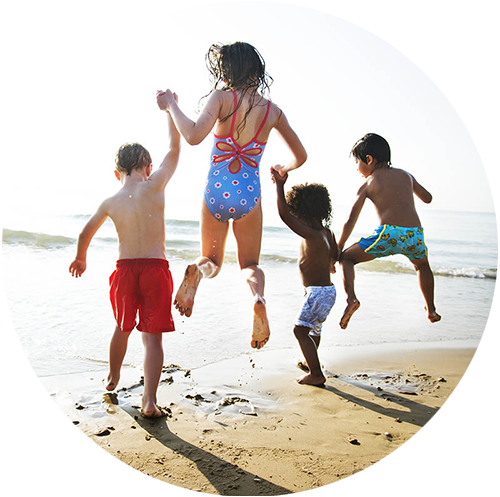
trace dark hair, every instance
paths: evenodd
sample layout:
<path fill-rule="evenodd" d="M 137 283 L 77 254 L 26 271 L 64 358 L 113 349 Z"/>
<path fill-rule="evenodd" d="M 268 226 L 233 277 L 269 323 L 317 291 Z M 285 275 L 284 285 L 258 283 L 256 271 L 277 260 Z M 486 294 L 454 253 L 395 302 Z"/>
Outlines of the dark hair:
<path fill-rule="evenodd" d="M 236 42 L 231 44 L 224 44 L 216 43 L 211 45 L 205 57 L 207 67 L 211 75 L 212 83 L 212 89 L 207 96 L 216 90 L 238 90 L 242 92 L 242 98 L 247 92 L 250 97 L 250 105 L 242 121 L 238 127 L 238 131 L 244 128 L 247 116 L 255 105 L 255 100 L 264 96 L 269 97 L 270 87 L 273 81 L 272 77 L 265 71 L 265 61 L 256 48 L 246 42 Z M 223 122 L 233 115 L 240 106 L 243 98 L 240 99 L 235 110 L 220 120 Z"/>
<path fill-rule="evenodd" d="M 291 214 L 308 224 L 314 220 L 319 220 L 325 228 L 330 226 L 332 210 L 330 197 L 327 189 L 324 185 L 316 183 L 310 184 L 307 183 L 293 186 L 291 190 L 286 193 L 286 202 L 290 209 Z"/>
<path fill-rule="evenodd" d="M 371 155 L 377 162 L 374 168 L 378 168 L 386 165 L 391 167 L 391 151 L 388 142 L 381 136 L 373 133 L 369 133 L 356 142 L 351 151 L 351 154 L 356 158 L 366 163 L 366 156 Z"/>
<path fill-rule="evenodd" d="M 120 147 L 116 154 L 115 158 L 116 170 L 119 172 L 126 172 L 129 176 L 133 169 L 140 170 L 152 163 L 150 154 L 143 146 L 138 143 L 126 143 Z"/>

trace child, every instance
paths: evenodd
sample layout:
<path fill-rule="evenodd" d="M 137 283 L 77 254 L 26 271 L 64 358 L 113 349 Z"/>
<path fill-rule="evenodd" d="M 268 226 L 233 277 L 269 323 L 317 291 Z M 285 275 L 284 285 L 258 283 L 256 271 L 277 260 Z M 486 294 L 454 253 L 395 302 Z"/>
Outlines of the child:
<path fill-rule="evenodd" d="M 152 174 L 152 164 L 148 150 L 136 143 L 123 145 L 117 152 L 115 176 L 122 184 L 122 188 L 113 196 L 105 200 L 84 227 L 78 239 L 77 256 L 68 269 L 73 277 L 80 277 L 86 269 L 86 253 L 93 236 L 108 217 L 114 222 L 119 238 L 119 254 L 116 271 L 110 276 L 110 298 L 117 325 L 110 344 L 109 367 L 106 389 L 110 392 L 117 387 L 130 333 L 136 326 L 136 316 L 139 311 L 139 322 L 136 328 L 141 332 L 145 349 L 144 366 L 144 392 L 142 400 L 142 416 L 147 417 L 160 417 L 166 412 L 157 405 L 156 395 L 163 363 L 162 332 L 175 331 L 171 311 L 173 285 L 165 250 L 164 191 L 177 166 L 179 156 L 180 136 L 169 115 L 168 126 L 170 139 L 169 150 L 157 171 Z"/>
<path fill-rule="evenodd" d="M 236 240 L 238 263 L 253 296 L 253 325 L 251 347 L 259 349 L 269 340 L 270 332 L 264 297 L 264 273 L 259 266 L 262 232 L 262 212 L 260 194 L 259 164 L 271 130 L 275 129 L 290 149 L 293 159 L 287 166 L 280 166 L 282 175 L 302 165 L 307 157 L 305 150 L 283 113 L 278 107 L 263 96 L 263 92 L 269 89 L 270 79 L 266 72 L 264 60 L 253 46 L 241 41 L 228 45 L 213 44 L 206 55 L 207 66 L 213 78 L 213 87 L 203 110 L 195 123 L 179 109 L 175 95 L 169 89 L 162 95 L 161 106 L 170 112 L 179 131 L 189 144 L 194 145 L 202 142 L 214 127 L 213 145 L 201 214 L 201 256 L 187 267 L 183 281 L 175 297 L 175 305 L 181 314 L 188 317 L 192 314 L 195 295 L 201 278 L 214 278 L 220 271 L 223 260 L 230 219 Z"/>
<path fill-rule="evenodd" d="M 321 369 L 317 352 L 320 342 L 322 326 L 335 302 L 336 290 L 330 279 L 330 272 L 335 273 L 334 264 L 338 257 L 338 249 L 334 234 L 329 228 L 331 212 L 331 204 L 327 188 L 318 184 L 308 184 L 295 186 L 287 194 L 285 199 L 284 186 L 288 175 L 280 175 L 280 168 L 273 167 L 272 176 L 277 188 L 277 200 L 279 215 L 288 227 L 302 238 L 299 261 L 299 269 L 306 292 L 302 308 L 295 322 L 294 332 L 304 356 L 309 373 L 298 379 L 298 383 L 320 386 L 327 381 Z"/>
<path fill-rule="evenodd" d="M 359 190 L 348 220 L 345 224 L 339 241 L 340 263 L 343 271 L 344 285 L 347 296 L 347 305 L 340 322 L 340 327 L 345 330 L 354 312 L 361 306 L 354 292 L 354 264 L 394 254 L 403 254 L 412 262 L 417 272 L 420 286 L 425 301 L 428 318 L 433 324 L 442 318 L 436 311 L 434 303 L 434 278 L 427 257 L 427 248 L 424 242 L 424 232 L 415 208 L 413 193 L 427 204 L 433 200 L 431 194 L 417 182 L 413 176 L 403 170 L 392 167 L 390 147 L 386 140 L 377 134 L 369 133 L 357 142 L 352 149 L 351 153 L 354 157 L 359 170 L 366 180 Z M 381 224 L 370 237 L 363 238 L 343 252 L 344 245 L 351 234 L 367 197 L 374 203 Z"/>

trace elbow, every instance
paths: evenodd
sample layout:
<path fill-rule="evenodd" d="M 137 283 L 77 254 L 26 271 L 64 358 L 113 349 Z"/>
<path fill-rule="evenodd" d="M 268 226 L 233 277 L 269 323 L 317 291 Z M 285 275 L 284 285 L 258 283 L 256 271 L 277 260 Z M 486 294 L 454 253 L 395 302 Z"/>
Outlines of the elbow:
<path fill-rule="evenodd" d="M 189 145 L 199 145 L 204 139 L 206 135 L 202 135 L 193 125 L 185 135 L 184 133 L 184 137 L 186 141 Z"/>
<path fill-rule="evenodd" d="M 203 138 L 202 137 L 194 136 L 189 136 L 185 138 L 187 139 L 186 140 L 189 145 L 199 145 L 203 140 Z"/>
<path fill-rule="evenodd" d="M 301 154 L 297 157 L 297 167 L 299 167 L 303 165 L 306 161 L 308 157 L 306 150 L 304 149 Z"/>

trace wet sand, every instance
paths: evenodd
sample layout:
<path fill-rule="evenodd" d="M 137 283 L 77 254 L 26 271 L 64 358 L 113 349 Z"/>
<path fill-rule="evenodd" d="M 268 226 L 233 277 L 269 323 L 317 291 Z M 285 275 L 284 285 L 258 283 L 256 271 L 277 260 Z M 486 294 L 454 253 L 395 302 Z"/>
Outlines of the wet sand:
<path fill-rule="evenodd" d="M 322 388 L 300 385 L 294 379 L 303 374 L 295 365 L 300 356 L 289 350 L 267 352 L 263 350 L 193 370 L 174 364 L 165 366 L 159 391 L 159 405 L 169 408 L 169 416 L 154 420 L 141 418 L 139 409 L 142 390 L 140 369 L 125 368 L 116 394 L 105 394 L 101 381 L 106 372 L 98 371 L 84 375 L 43 378 L 43 383 L 57 403 L 82 432 L 117 459 L 152 477 L 186 489 L 221 495 L 277 495 L 314 489 L 348 477 L 372 465 L 402 445 L 433 417 L 449 396 L 463 375 L 473 356 L 476 348 L 457 345 L 451 347 L 438 344 L 406 344 L 394 346 L 338 347 L 319 351 L 327 378 L 326 386 Z"/>

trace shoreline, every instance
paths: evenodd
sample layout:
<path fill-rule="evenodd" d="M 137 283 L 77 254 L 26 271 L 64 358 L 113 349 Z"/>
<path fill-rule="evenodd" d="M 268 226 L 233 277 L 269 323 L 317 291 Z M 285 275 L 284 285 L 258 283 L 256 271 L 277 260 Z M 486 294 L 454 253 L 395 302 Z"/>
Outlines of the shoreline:
<path fill-rule="evenodd" d="M 476 350 L 473 344 L 447 342 L 425 343 L 424 342 L 320 349 L 320 356 L 327 378 L 326 386 L 322 388 L 300 385 L 293 380 L 303 373 L 296 367 L 292 350 L 260 351 L 190 370 L 177 366 L 164 367 L 158 395 L 158 403 L 172 410 L 169 417 L 153 420 L 141 418 L 139 409 L 141 390 L 139 369 L 125 368 L 117 393 L 106 394 L 100 382 L 105 373 L 100 371 L 79 375 L 40 378 L 54 400 L 83 433 L 113 456 L 132 467 L 159 480 L 192 490 L 221 495 L 277 495 L 308 490 L 333 483 L 372 465 L 392 452 L 419 431 L 439 410 L 463 376 Z"/>

